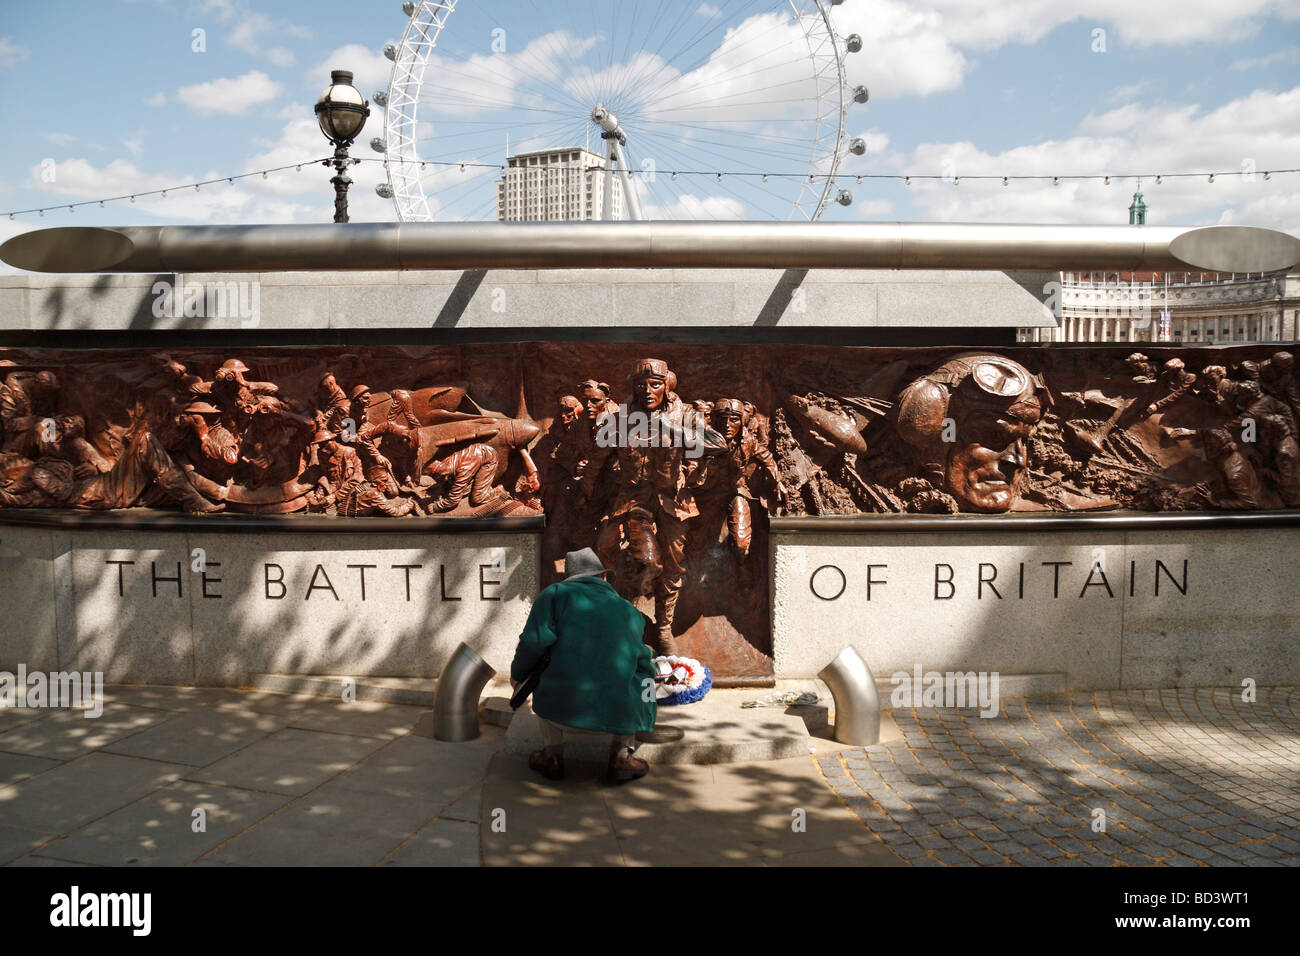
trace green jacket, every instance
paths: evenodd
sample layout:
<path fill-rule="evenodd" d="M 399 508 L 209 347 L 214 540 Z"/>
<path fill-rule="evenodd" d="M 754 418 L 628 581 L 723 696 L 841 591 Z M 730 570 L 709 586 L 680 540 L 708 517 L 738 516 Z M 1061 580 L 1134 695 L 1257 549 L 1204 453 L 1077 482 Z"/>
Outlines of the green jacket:
<path fill-rule="evenodd" d="M 539 716 L 570 727 L 619 734 L 630 734 L 653 729 L 657 710 L 653 690 L 654 673 L 651 652 L 643 642 L 645 618 L 608 583 L 595 575 L 559 582 L 543 590 L 533 604 L 511 667 L 511 679 L 521 682 L 539 661 L 548 647 L 553 647 L 551 661 L 533 694 L 533 709 Z"/>

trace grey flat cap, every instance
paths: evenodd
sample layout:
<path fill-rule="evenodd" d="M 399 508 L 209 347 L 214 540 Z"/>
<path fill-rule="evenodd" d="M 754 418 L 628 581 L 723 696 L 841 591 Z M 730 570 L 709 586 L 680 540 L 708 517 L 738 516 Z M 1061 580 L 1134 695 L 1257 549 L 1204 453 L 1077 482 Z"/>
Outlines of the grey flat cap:
<path fill-rule="evenodd" d="M 565 580 L 597 575 L 606 574 L 607 570 L 594 550 L 589 547 L 581 550 L 567 553 L 565 559 Z"/>

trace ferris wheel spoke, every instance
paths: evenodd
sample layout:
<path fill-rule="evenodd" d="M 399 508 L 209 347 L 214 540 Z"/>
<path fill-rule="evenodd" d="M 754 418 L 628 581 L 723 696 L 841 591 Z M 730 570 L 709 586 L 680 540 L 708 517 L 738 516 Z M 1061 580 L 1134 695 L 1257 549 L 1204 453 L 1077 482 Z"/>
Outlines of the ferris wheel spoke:
<path fill-rule="evenodd" d="M 692 50 L 722 30 L 724 44 L 731 25 L 727 22 L 729 18 L 724 15 L 720 15 L 713 26 L 698 33 L 690 41 L 678 49 L 668 58 L 671 62 L 675 62 L 680 58 L 685 56 Z M 708 60 L 721 48 L 721 44 L 717 48 L 711 49 L 704 57 L 681 71 L 684 76 Z M 742 26 L 752 18 L 751 16 L 740 22 Z"/>
<path fill-rule="evenodd" d="M 720 188 L 740 200 L 746 207 L 755 204 L 755 197 L 752 193 L 762 193 L 777 203 L 778 207 L 788 203 L 787 197 L 782 196 L 769 186 L 764 186 L 761 182 L 745 181 L 747 194 L 739 193 L 725 177 L 722 181 L 706 181 L 709 189 Z M 668 158 L 679 158 L 685 160 L 680 167 L 684 169 L 694 166 L 698 169 L 707 170 L 709 156 L 704 156 L 702 161 L 700 156 L 694 155 L 689 151 L 678 149 L 667 143 L 660 143 L 659 147 Z M 765 211 L 771 212 L 771 206 L 766 206 Z M 657 168 L 656 177 L 660 174 Z M 691 178 L 698 181 L 697 177 Z"/>
<path fill-rule="evenodd" d="M 500 20 L 495 17 L 491 11 L 489 4 L 479 4 L 475 11 L 485 15 L 499 28 L 503 31 L 503 35 L 508 36 L 510 29 Z M 562 87 L 562 83 L 555 82 L 551 84 L 553 91 L 559 99 L 563 100 L 570 95 Z M 558 64 L 562 63 L 566 52 L 554 46 L 555 57 L 554 62 Z M 540 38 L 543 43 L 555 43 L 555 32 L 553 31 Z M 528 0 L 536 10 L 538 8 L 535 0 Z M 525 50 L 529 49 L 525 45 Z"/>
<path fill-rule="evenodd" d="M 664 51 L 672 40 L 678 29 L 693 17 L 702 17 L 705 22 L 699 29 L 686 40 L 688 49 L 696 43 L 724 28 L 728 22 L 730 9 L 736 2 L 744 3 L 748 0 L 726 0 L 719 9 L 718 17 L 710 18 L 700 13 L 700 9 L 689 3 L 679 5 L 681 14 L 670 29 L 664 32 L 663 38 L 654 51 L 654 56 L 661 57 Z"/>
<path fill-rule="evenodd" d="M 740 163 L 755 171 L 765 171 L 744 159 L 744 155 L 758 155 L 776 159 L 799 161 L 806 160 L 807 153 L 796 151 L 792 149 L 770 148 L 760 148 L 746 142 L 734 142 L 719 140 L 709 140 L 697 138 L 692 138 L 689 142 L 696 145 L 718 147 L 725 150 L 730 150 L 739 154 L 738 158 L 730 161 Z M 767 169 L 768 172 L 777 171 L 788 172 L 791 170 L 775 170 Z"/>
<path fill-rule="evenodd" d="M 593 176 L 629 190 L 624 206 L 635 216 L 641 204 L 655 216 L 697 218 L 702 216 L 819 217 L 829 199 L 840 160 L 847 103 L 843 56 L 826 0 L 687 0 L 522 0 L 456 4 L 419 0 L 393 63 L 385 121 L 389 144 L 386 171 L 399 218 L 473 218 L 494 215 L 503 180 L 529 217 L 575 215 L 574 209 L 531 192 L 556 184 L 581 205 L 584 180 L 593 191 L 586 203 L 602 193 Z M 509 52 L 475 54 L 436 43 L 445 30 L 471 36 L 489 22 L 508 31 Z M 522 179 L 504 179 L 508 157 L 536 153 Z M 575 165 L 568 150 L 585 147 L 593 155 Z M 669 168 L 691 171 L 691 177 L 669 178 Z M 732 173 L 715 180 L 700 172 Z M 588 216 L 601 214 L 598 197 Z"/>
<path fill-rule="evenodd" d="M 687 77 L 696 71 L 706 66 L 723 47 L 721 46 L 708 51 L 705 55 L 680 71 L 680 77 Z M 744 42 L 751 44 L 761 38 L 765 38 L 778 30 L 788 29 L 792 24 L 790 20 L 780 19 L 772 26 L 753 37 L 747 37 Z M 656 96 L 660 94 L 667 84 L 648 91 L 647 96 Z M 686 51 L 682 51 L 677 55 L 682 55 Z M 676 55 L 672 60 L 676 61 Z"/>
<path fill-rule="evenodd" d="M 745 159 L 739 150 L 734 154 L 721 157 L 716 151 L 696 149 L 673 143 L 671 139 L 663 137 L 649 137 L 650 142 L 655 143 L 657 149 L 664 151 L 667 155 L 681 157 L 686 161 L 676 165 L 676 170 L 692 172 L 724 172 L 723 167 L 730 167 L 725 171 L 748 172 L 759 174 L 783 171 L 768 169 L 757 166 Z"/>

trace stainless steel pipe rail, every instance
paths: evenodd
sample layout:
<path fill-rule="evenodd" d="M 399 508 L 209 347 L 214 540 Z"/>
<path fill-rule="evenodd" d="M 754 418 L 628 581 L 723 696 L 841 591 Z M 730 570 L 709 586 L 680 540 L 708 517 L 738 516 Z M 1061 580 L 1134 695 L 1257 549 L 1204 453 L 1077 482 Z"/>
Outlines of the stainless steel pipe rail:
<path fill-rule="evenodd" d="M 439 740 L 453 742 L 469 741 L 480 735 L 478 708 L 483 688 L 496 672 L 484 659 L 467 644 L 462 642 L 453 653 L 439 676 L 434 705 L 434 737 Z"/>
<path fill-rule="evenodd" d="M 880 735 L 880 702 L 874 679 L 866 662 L 853 646 L 845 647 L 835 659 L 818 673 L 818 678 L 827 684 L 832 694 L 835 707 L 833 737 L 838 742 L 861 746 L 866 746 L 878 743 Z"/>
<path fill-rule="evenodd" d="M 1300 239 L 1280 231 L 1246 226 L 1182 227 L 950 223 L 750 222 L 670 222 L 468 223 L 464 222 L 128 227 L 65 227 L 25 232 L 0 245 L 0 259 L 17 268 L 41 272 L 86 273 L 116 272 L 137 273 L 388 270 L 647 268 L 1077 270 L 1196 270 L 1226 272 L 1264 272 L 1290 268 L 1300 262 Z"/>

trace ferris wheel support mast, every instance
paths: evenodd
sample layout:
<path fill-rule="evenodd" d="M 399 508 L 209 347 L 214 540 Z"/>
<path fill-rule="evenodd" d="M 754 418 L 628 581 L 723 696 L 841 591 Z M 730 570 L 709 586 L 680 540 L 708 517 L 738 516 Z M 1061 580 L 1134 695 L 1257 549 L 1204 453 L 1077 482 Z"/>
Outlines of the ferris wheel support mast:
<path fill-rule="evenodd" d="M 626 142 L 626 134 L 622 131 L 617 116 L 601 103 L 593 109 L 591 116 L 593 122 L 601 128 L 601 135 L 606 144 L 605 188 L 602 209 L 602 218 L 607 221 L 613 220 L 613 178 L 616 165 L 630 219 L 641 222 L 644 218 L 638 196 L 635 190 L 622 147 Z"/>

